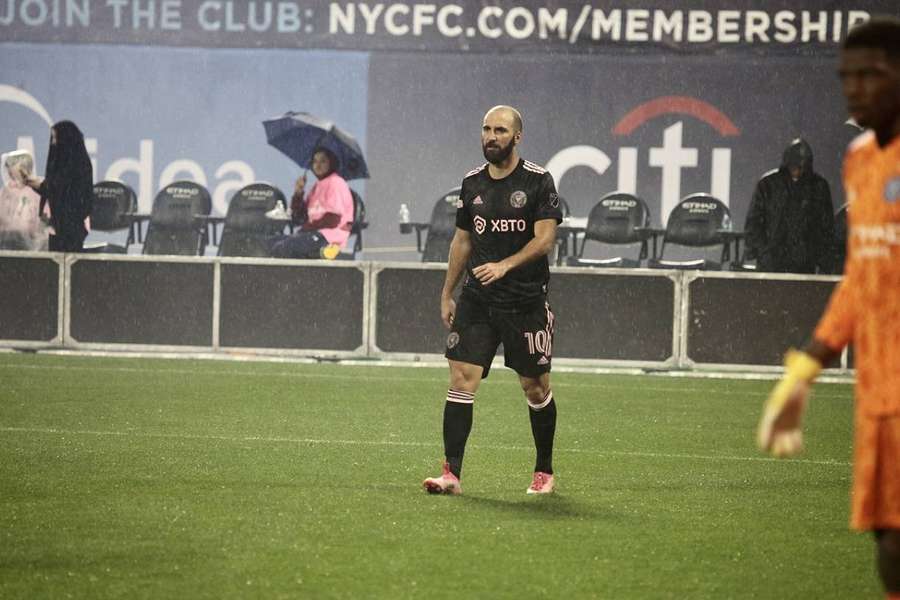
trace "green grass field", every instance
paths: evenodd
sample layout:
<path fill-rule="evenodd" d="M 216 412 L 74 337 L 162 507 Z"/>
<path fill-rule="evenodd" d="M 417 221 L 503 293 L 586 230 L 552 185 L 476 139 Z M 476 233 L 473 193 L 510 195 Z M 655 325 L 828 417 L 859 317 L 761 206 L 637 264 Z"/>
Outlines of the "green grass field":
<path fill-rule="evenodd" d="M 554 392 L 559 409 L 555 462 L 560 487 L 553 497 L 525 496 L 534 459 L 526 406 L 513 373 L 496 369 L 478 393 L 460 497 L 427 496 L 420 487 L 422 478 L 438 473 L 442 455 L 441 418 L 447 379 L 446 369 L 0 354 L 0 597 L 5 598 L 681 598 L 880 598 L 870 537 L 848 531 L 852 414 L 851 386 L 819 384 L 807 420 L 807 448 L 801 460 L 773 461 L 756 453 L 752 440 L 758 409 L 772 382 L 554 373 Z"/>

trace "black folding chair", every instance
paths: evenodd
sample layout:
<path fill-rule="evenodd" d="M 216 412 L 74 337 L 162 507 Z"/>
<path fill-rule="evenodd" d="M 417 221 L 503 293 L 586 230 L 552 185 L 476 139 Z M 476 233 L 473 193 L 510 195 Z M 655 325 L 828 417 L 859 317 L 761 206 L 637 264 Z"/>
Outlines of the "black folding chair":
<path fill-rule="evenodd" d="M 177 181 L 166 186 L 155 197 L 142 253 L 149 255 L 203 255 L 207 241 L 207 228 L 206 219 L 211 209 L 211 199 L 208 191 L 202 185 L 189 181 Z"/>
<path fill-rule="evenodd" d="M 728 207 L 718 199 L 708 194 L 697 193 L 687 196 L 680 201 L 669 214 L 659 256 L 647 261 L 650 268 L 692 270 L 720 270 L 723 264 L 730 259 L 730 250 L 731 216 Z M 673 246 L 679 246 L 690 249 L 689 253 L 695 254 L 701 249 L 706 249 L 718 246 L 722 247 L 720 259 L 716 261 L 706 257 L 674 260 L 665 257 L 667 249 Z"/>
<path fill-rule="evenodd" d="M 285 196 L 279 189 L 266 183 L 255 183 L 244 187 L 234 194 L 229 204 L 225 218 L 218 251 L 218 256 L 245 257 L 270 257 L 269 238 L 282 232 L 285 226 L 290 223 L 289 219 L 271 219 L 266 214 L 280 202 L 284 205 Z"/>
<path fill-rule="evenodd" d="M 457 203 L 461 191 L 461 187 L 456 187 L 441 196 L 436 202 L 433 208 L 428 226 L 422 254 L 422 262 L 448 262 L 450 244 L 455 234 Z"/>
<path fill-rule="evenodd" d="M 355 260 L 357 254 L 363 250 L 363 243 L 362 232 L 368 227 L 368 223 L 366 219 L 366 208 L 362 199 L 356 191 L 351 189 L 354 205 L 354 212 L 353 219 L 351 223 L 350 236 L 341 253 L 337 258 L 349 260 Z"/>
<path fill-rule="evenodd" d="M 612 267 L 639 268 L 644 259 L 648 258 L 648 246 L 650 218 L 649 208 L 643 200 L 632 194 L 621 192 L 613 192 L 602 197 L 589 213 L 583 239 L 577 253 L 567 259 L 567 266 L 590 267 Z M 595 259 L 583 258 L 588 241 L 608 246 L 632 246 L 639 245 L 638 257 L 630 258 L 621 256 Z"/>
<path fill-rule="evenodd" d="M 128 229 L 125 245 L 108 242 L 98 242 L 90 241 L 90 235 L 83 248 L 85 252 L 97 253 L 126 254 L 129 245 L 135 242 L 137 222 L 134 215 L 137 208 L 137 198 L 135 192 L 130 186 L 118 181 L 100 181 L 93 186 L 94 199 L 90 217 L 91 225 L 91 231 L 110 233 Z"/>

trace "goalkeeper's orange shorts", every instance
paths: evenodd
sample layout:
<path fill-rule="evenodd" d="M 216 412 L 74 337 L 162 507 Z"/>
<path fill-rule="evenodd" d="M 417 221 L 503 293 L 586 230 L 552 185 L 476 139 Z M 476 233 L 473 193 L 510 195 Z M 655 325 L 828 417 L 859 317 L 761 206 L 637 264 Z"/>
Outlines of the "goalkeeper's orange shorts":
<path fill-rule="evenodd" d="M 900 416 L 878 417 L 869 417 L 856 412 L 851 526 L 858 530 L 900 529 Z"/>

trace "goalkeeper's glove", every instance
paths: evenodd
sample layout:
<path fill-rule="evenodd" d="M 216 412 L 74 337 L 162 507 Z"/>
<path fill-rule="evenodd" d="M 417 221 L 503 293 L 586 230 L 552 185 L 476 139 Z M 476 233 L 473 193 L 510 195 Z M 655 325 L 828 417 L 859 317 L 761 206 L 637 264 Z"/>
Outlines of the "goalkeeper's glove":
<path fill-rule="evenodd" d="M 823 365 L 809 354 L 792 349 L 786 354 L 785 361 L 786 370 L 784 376 L 771 392 L 764 406 L 757 433 L 757 442 L 760 449 L 779 457 L 791 456 L 798 453 L 802 448 L 802 419 L 810 385 L 821 370 Z"/>

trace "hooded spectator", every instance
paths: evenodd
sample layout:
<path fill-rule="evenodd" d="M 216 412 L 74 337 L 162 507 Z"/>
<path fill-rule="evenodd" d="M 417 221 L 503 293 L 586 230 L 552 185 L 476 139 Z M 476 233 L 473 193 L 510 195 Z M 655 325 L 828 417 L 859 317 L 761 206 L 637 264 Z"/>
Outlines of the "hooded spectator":
<path fill-rule="evenodd" d="M 46 174 L 45 178 L 23 175 L 24 180 L 41 195 L 41 211 L 47 203 L 50 209 L 50 222 L 56 234 L 49 235 L 49 250 L 60 252 L 81 252 L 88 231 L 86 225 L 93 205 L 92 168 L 82 133 L 72 121 L 61 121 L 52 127 Z"/>
<path fill-rule="evenodd" d="M 813 154 L 810 145 L 805 140 L 797 138 L 784 151 L 781 167 L 764 175 L 757 184 L 746 220 L 745 228 L 748 259 L 756 258 L 758 271 L 813 274 L 832 272 L 834 240 L 834 220 L 831 194 L 827 181 L 813 171 Z"/>

